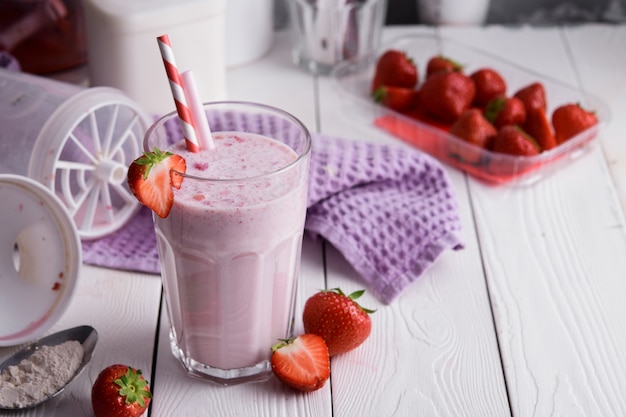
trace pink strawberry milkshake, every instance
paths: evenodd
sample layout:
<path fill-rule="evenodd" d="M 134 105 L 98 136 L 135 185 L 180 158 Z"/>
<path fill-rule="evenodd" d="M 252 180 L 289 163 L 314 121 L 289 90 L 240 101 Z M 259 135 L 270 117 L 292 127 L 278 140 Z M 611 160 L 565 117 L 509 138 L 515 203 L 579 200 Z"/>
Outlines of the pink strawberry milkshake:
<path fill-rule="evenodd" d="M 278 340 L 290 336 L 293 314 L 306 207 L 308 156 L 302 162 L 295 151 L 279 141 L 253 133 L 221 132 L 213 134 L 215 149 L 192 153 L 187 150 L 183 140 L 169 148 L 170 152 L 183 156 L 188 167 L 180 190 L 176 190 L 172 210 L 165 220 L 154 216 L 171 331 L 172 350 L 191 374 L 222 382 L 267 372 L 271 346 Z"/>

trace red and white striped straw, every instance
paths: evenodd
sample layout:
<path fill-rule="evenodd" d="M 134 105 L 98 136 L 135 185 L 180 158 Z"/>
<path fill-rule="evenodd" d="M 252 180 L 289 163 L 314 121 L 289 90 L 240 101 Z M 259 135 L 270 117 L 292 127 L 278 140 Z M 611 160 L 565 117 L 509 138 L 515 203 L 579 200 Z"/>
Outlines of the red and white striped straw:
<path fill-rule="evenodd" d="M 170 87 L 174 100 L 187 148 L 191 152 L 199 152 L 199 146 L 190 109 L 187 103 L 181 78 L 175 62 L 174 56 L 169 39 L 169 35 L 165 34 L 157 38 L 160 51 L 164 64 Z"/>

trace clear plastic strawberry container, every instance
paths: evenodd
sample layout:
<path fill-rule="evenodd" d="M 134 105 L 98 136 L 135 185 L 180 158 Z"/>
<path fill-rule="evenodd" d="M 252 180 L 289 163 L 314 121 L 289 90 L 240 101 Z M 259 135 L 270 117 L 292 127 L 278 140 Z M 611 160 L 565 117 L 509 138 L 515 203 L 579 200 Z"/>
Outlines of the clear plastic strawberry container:
<path fill-rule="evenodd" d="M 533 184 L 588 152 L 595 143 L 600 129 L 608 122 L 610 115 L 607 107 L 600 99 L 577 88 L 458 42 L 444 38 L 425 35 L 413 35 L 398 38 L 382 46 L 378 55 L 358 61 L 347 61 L 337 66 L 331 76 L 343 98 L 346 112 L 356 123 L 372 125 L 414 146 L 447 164 L 463 171 L 487 183 L 525 185 Z M 545 87 L 548 106 L 548 117 L 558 106 L 568 103 L 578 103 L 598 116 L 599 124 L 588 129 L 553 149 L 534 156 L 515 156 L 493 152 L 470 144 L 450 134 L 442 127 L 436 127 L 382 106 L 374 102 L 370 95 L 371 84 L 378 56 L 389 49 L 398 49 L 406 52 L 418 65 L 421 80 L 423 80 L 427 61 L 433 56 L 441 54 L 462 64 L 466 73 L 470 74 L 479 68 L 488 67 L 498 70 L 507 81 L 507 95 L 513 95 L 517 90 L 534 82 L 541 82 Z"/>

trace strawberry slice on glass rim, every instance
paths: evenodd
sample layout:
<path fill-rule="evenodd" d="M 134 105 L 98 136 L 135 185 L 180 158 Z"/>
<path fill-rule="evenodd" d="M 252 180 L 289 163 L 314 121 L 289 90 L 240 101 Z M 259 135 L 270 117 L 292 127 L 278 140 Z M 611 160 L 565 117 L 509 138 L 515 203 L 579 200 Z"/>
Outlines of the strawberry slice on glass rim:
<path fill-rule="evenodd" d="M 180 189 L 183 179 L 183 175 L 186 171 L 186 162 L 183 157 L 166 151 L 162 151 L 156 148 L 149 152 L 144 152 L 142 156 L 134 160 L 129 167 L 127 177 L 129 188 L 140 202 L 162 218 L 166 218 L 169 214 L 174 200 L 174 189 Z"/>

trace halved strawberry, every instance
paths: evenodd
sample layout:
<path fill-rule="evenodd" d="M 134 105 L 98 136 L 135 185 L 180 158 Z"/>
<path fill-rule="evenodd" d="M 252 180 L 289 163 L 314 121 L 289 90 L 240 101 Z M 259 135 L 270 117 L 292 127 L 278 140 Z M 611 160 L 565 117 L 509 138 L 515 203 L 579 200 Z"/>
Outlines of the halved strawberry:
<path fill-rule="evenodd" d="M 128 171 L 127 178 L 130 189 L 140 202 L 155 212 L 159 217 L 163 218 L 167 217 L 173 204 L 173 200 L 174 196 L 172 188 L 180 189 L 184 177 L 178 173 L 186 173 L 186 163 L 183 157 L 154 148 L 152 152 L 146 152 L 140 157 L 133 161 L 130 166 Z"/>
<path fill-rule="evenodd" d="M 271 362 L 272 370 L 276 377 L 284 383 L 298 390 L 306 392 L 314 391 L 322 387 L 330 376 L 330 357 L 328 353 L 328 349 L 322 337 L 312 334 L 304 334 L 295 338 L 282 340 L 277 344 L 272 347 L 272 351 Z"/>

